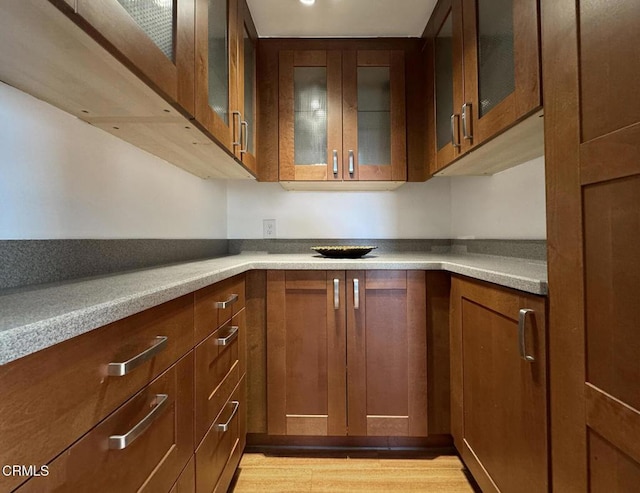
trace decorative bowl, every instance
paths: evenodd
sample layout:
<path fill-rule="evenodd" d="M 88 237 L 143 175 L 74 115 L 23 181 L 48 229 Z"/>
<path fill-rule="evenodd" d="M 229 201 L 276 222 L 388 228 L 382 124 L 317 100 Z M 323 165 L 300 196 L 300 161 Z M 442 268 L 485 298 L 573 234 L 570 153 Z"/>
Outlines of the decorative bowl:
<path fill-rule="evenodd" d="M 326 257 L 333 258 L 359 258 L 367 254 L 374 249 L 379 248 L 376 246 L 316 246 L 311 248 L 313 250 Z"/>

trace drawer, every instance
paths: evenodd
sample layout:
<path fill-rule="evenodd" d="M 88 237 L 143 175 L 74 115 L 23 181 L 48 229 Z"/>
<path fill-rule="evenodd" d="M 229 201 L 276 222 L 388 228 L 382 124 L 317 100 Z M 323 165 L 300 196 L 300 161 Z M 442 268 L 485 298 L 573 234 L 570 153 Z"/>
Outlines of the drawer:
<path fill-rule="evenodd" d="M 195 455 L 192 455 L 187 465 L 169 493 L 195 493 Z"/>
<path fill-rule="evenodd" d="M 25 484 L 19 493 L 66 492 L 96 491 L 102 493 L 139 492 L 152 493 L 169 491 L 193 454 L 193 426 L 192 413 L 193 385 L 193 353 L 191 352 L 132 398 L 48 465 L 50 474 L 46 477 L 34 478 Z"/>
<path fill-rule="evenodd" d="M 193 294 L 166 303 L 87 333 L 0 367 L 0 387 L 2 395 L 0 402 L 0 435 L 3 444 L 0 448 L 0 464 L 46 464 L 147 384 L 192 349 L 194 343 L 193 322 Z M 159 335 L 167 338 L 151 357 L 122 376 L 109 376 L 109 363 L 124 362 L 143 352 L 159 342 Z M 0 491 L 11 490 L 28 478 L 0 476 Z"/>
<path fill-rule="evenodd" d="M 246 414 L 245 381 L 243 377 L 226 403 L 202 442 L 196 451 L 196 493 L 210 493 L 214 491 L 226 492 L 238 463 L 234 460 L 239 458 L 246 442 Z M 222 426 L 226 424 L 226 431 Z"/>
<path fill-rule="evenodd" d="M 224 326 L 217 330 L 200 344 L 195 350 L 195 411 L 196 445 L 200 442 L 228 399 L 231 393 L 244 373 L 246 344 L 245 311 L 243 310 Z"/>
<path fill-rule="evenodd" d="M 245 276 L 242 274 L 215 284 L 206 288 L 200 290 L 195 293 L 195 322 L 196 342 L 199 342 L 212 333 L 213 331 L 222 326 L 243 309 L 245 305 Z"/>

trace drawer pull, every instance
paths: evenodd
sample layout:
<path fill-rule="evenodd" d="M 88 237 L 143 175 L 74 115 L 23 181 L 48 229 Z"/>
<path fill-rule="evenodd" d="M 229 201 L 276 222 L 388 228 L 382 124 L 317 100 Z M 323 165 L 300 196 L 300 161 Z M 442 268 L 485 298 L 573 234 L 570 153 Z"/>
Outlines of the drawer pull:
<path fill-rule="evenodd" d="M 228 334 L 224 337 L 219 337 L 215 339 L 215 346 L 226 346 L 232 343 L 236 339 L 238 335 L 239 327 L 237 326 L 230 326 Z"/>
<path fill-rule="evenodd" d="M 215 308 L 220 309 L 225 309 L 232 305 L 236 302 L 238 301 L 238 294 L 231 294 L 227 300 L 220 302 L 215 302 Z"/>
<path fill-rule="evenodd" d="M 353 285 L 354 305 L 354 309 L 357 310 L 359 309 L 360 302 L 359 287 L 359 280 L 357 279 L 353 279 Z"/>
<path fill-rule="evenodd" d="M 158 336 L 154 339 L 154 343 L 148 349 L 128 360 L 124 362 L 113 362 L 108 364 L 108 376 L 123 376 L 129 374 L 133 370 L 152 358 L 166 348 L 168 339 L 168 336 Z"/>
<path fill-rule="evenodd" d="M 334 310 L 338 310 L 340 306 L 339 300 L 340 301 L 339 283 L 339 279 L 335 279 L 333 280 L 334 292 Z"/>
<path fill-rule="evenodd" d="M 221 432 L 225 433 L 224 432 L 228 431 L 231 422 L 237 413 L 239 406 L 239 401 L 231 401 L 231 403 L 234 407 L 230 417 L 229 418 L 226 422 L 227 423 L 217 424 L 215 426 L 217 431 Z"/>
<path fill-rule="evenodd" d="M 109 449 L 114 450 L 122 450 L 126 448 L 144 433 L 161 413 L 167 404 L 168 394 L 157 394 L 155 397 L 155 405 L 147 415 L 127 433 L 123 435 L 113 435 L 109 437 Z"/>
<path fill-rule="evenodd" d="M 534 310 L 528 309 L 520 309 L 519 314 L 518 328 L 519 348 L 520 355 L 523 360 L 527 362 L 535 362 L 535 357 L 527 354 L 526 346 L 525 329 L 527 316 L 529 313 L 534 314 Z"/>

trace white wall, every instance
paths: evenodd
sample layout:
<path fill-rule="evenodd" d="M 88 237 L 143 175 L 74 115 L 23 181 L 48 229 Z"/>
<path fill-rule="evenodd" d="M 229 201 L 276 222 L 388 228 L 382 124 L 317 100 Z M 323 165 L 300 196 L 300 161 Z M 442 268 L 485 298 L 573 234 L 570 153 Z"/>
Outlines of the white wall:
<path fill-rule="evenodd" d="M 392 192 L 290 192 L 275 184 L 244 182 L 229 182 L 227 194 L 228 200 L 228 237 L 234 239 L 249 239 L 262 238 L 262 219 L 277 219 L 277 238 L 471 238 L 494 239 L 546 239 L 544 176 L 544 159 L 539 158 L 490 177 L 470 177 L 434 178 L 425 183 L 409 183 Z"/>
<path fill-rule="evenodd" d="M 201 180 L 168 163 L 81 121 L 70 115 L 0 82 L 0 239 L 131 238 L 226 238 L 226 183 Z"/>
<path fill-rule="evenodd" d="M 424 183 L 410 183 L 393 192 L 301 192 L 285 191 L 278 183 L 257 183 L 242 181 L 229 182 L 227 194 L 228 200 L 228 234 L 231 239 L 248 239 L 263 238 L 262 219 L 276 219 L 277 238 L 450 238 L 450 195 L 448 178 L 437 178 Z"/>
<path fill-rule="evenodd" d="M 545 173 L 544 168 L 544 158 L 538 158 L 490 177 L 456 177 L 451 179 L 451 238 L 513 239 L 546 239 Z"/>

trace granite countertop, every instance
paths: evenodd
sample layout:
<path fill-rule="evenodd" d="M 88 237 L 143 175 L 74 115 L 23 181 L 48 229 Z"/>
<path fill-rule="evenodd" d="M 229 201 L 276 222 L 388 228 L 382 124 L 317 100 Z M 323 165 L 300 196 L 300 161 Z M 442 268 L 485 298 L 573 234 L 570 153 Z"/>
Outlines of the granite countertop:
<path fill-rule="evenodd" d="M 245 252 L 237 255 L 115 274 L 14 290 L 0 293 L 0 365 L 4 364 L 97 328 L 246 271 L 258 269 L 356 270 L 361 269 L 444 270 L 539 295 L 547 294 L 547 262 L 487 255 L 444 253 L 424 253 L 370 254 L 361 259 L 329 259 L 311 254 L 273 254 Z"/>

